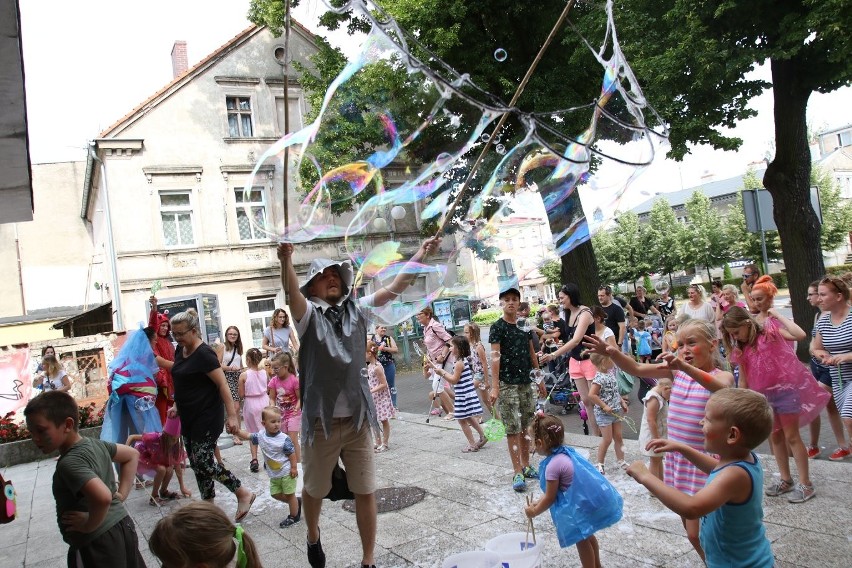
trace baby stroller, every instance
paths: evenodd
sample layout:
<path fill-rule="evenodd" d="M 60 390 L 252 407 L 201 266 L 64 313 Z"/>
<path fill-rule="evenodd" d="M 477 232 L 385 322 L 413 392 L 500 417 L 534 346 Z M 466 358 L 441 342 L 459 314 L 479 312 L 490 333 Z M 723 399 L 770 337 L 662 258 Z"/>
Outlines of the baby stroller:
<path fill-rule="evenodd" d="M 545 380 L 545 385 L 546 389 L 549 393 L 548 402 L 551 406 L 560 407 L 560 414 L 566 415 L 577 406 L 578 398 L 574 396 L 577 391 L 572 379 L 569 376 L 567 372 L 558 375 L 548 374 Z"/>

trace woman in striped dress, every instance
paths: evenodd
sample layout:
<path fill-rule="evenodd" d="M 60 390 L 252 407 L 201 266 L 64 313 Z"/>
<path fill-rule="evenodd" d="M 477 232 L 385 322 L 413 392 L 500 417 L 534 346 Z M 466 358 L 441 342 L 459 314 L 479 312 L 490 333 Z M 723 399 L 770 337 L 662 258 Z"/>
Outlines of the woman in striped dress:
<path fill-rule="evenodd" d="M 466 337 L 457 334 L 450 340 L 452 352 L 455 362 L 451 372 L 443 370 L 438 363 L 431 362 L 432 367 L 437 375 L 454 385 L 455 395 L 455 418 L 459 423 L 468 441 L 468 445 L 462 448 L 463 453 L 475 452 L 482 448 L 487 442 L 483 430 L 478 421 L 478 417 L 484 413 L 477 394 L 469 361 L 471 353 L 470 344 Z M 475 441 L 473 434 L 474 429 L 478 434 L 479 440 Z"/>
<path fill-rule="evenodd" d="M 811 354 L 830 369 L 833 398 L 847 431 L 852 440 L 852 311 L 849 304 L 850 296 L 849 287 L 843 279 L 827 275 L 818 285 L 819 305 L 823 312 L 815 327 L 816 333 L 811 345 Z M 842 446 L 829 457 L 834 461 L 841 461 L 852 455 L 851 445 Z"/>
<path fill-rule="evenodd" d="M 704 320 L 689 319 L 680 326 L 677 332 L 678 353 L 662 353 L 666 365 L 642 364 L 596 337 L 587 336 L 585 345 L 597 352 L 610 356 L 619 368 L 636 376 L 652 378 L 670 378 L 673 382 L 669 405 L 667 428 L 669 439 L 684 443 L 704 453 L 704 437 L 701 422 L 704 417 L 706 403 L 713 392 L 733 385 L 734 378 L 731 373 L 720 369 L 722 362 L 720 358 L 715 324 Z M 664 483 L 692 496 L 705 485 L 708 476 L 676 452 L 666 454 L 664 464 Z M 698 554 L 704 559 L 699 537 L 699 520 L 682 518 L 688 538 Z"/>

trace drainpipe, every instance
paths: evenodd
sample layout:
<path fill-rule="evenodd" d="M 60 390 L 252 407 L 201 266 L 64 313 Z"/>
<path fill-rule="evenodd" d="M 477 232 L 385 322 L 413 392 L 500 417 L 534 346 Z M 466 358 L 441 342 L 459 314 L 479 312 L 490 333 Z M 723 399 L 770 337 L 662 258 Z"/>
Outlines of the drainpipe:
<path fill-rule="evenodd" d="M 97 155 L 95 150 L 96 142 L 89 142 L 89 149 L 90 157 L 95 160 L 100 164 L 100 169 L 104 199 L 104 205 L 107 239 L 108 256 L 112 270 L 112 298 L 114 313 L 114 331 L 124 330 L 124 328 L 117 263 L 117 257 L 115 249 L 112 224 L 111 213 L 105 163 Z"/>
<path fill-rule="evenodd" d="M 17 223 L 14 224 L 16 250 L 18 274 L 19 278 L 19 286 L 21 303 L 22 315 L 27 315 L 24 286 L 22 275 L 22 261 L 19 237 L 17 227 Z"/>

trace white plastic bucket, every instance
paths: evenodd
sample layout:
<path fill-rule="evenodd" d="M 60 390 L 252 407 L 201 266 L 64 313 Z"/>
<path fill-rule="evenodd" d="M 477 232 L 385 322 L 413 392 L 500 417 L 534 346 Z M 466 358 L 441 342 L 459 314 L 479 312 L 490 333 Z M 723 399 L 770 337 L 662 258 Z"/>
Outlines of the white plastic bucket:
<path fill-rule="evenodd" d="M 541 568 L 541 545 L 533 542 L 532 535 L 524 532 L 515 532 L 498 536 L 488 541 L 485 545 L 485 549 L 498 555 L 502 568 Z"/>
<path fill-rule="evenodd" d="M 442 568 L 500 568 L 500 559 L 496 553 L 488 551 L 471 551 L 454 554 L 446 558 L 442 564 Z"/>

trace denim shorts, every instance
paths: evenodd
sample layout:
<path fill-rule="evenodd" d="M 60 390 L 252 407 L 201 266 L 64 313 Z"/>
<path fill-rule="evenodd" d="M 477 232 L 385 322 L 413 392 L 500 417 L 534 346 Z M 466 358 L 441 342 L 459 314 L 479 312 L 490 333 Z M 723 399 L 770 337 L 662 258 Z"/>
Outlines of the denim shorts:
<path fill-rule="evenodd" d="M 810 365 L 811 371 L 817 381 L 831 388 L 832 384 L 830 370 L 828 366 L 818 365 L 812 361 L 811 361 Z"/>

